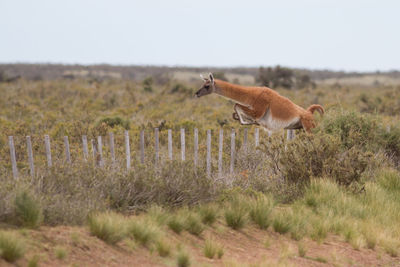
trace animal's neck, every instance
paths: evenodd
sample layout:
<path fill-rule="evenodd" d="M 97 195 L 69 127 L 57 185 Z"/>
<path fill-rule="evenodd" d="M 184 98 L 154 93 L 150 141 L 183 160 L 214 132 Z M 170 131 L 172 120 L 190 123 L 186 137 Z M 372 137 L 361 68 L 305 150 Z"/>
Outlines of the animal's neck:
<path fill-rule="evenodd" d="M 233 84 L 220 80 L 215 80 L 215 93 L 231 99 L 236 101 L 240 103 L 250 105 L 253 101 L 253 97 L 254 93 L 252 93 L 252 88 Z"/>

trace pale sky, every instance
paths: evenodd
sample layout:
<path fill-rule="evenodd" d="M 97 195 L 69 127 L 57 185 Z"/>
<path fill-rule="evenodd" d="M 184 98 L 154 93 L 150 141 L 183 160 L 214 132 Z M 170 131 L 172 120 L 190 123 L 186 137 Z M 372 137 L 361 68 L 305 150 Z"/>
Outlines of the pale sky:
<path fill-rule="evenodd" d="M 261 0 L 236 1 L 232 0 L 203 0 L 199 1 L 179 0 L 148 0 L 144 1 L 102 0 L 0 0 L 0 63 L 65 63 L 94 64 L 101 63 L 130 65 L 134 64 L 180 66 L 269 66 L 278 64 L 291 67 L 300 67 L 320 69 L 368 71 L 400 69 L 400 0 L 285 0 L 281 1 Z"/>

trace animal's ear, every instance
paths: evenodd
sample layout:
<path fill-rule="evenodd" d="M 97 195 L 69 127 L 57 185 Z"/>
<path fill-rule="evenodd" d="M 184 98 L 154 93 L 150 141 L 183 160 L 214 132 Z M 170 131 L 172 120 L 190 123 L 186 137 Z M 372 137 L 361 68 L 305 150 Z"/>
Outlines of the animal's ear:
<path fill-rule="evenodd" d="M 213 82 L 214 84 L 214 78 L 212 74 L 213 73 L 209 73 L 209 78 L 212 84 Z"/>
<path fill-rule="evenodd" d="M 200 74 L 200 78 L 204 81 L 207 80 L 202 76 L 204 75 Z"/>

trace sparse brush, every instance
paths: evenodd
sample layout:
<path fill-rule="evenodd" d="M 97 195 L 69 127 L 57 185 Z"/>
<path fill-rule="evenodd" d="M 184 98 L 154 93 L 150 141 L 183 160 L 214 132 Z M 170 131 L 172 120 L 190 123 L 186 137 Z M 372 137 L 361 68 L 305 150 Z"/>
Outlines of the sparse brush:
<path fill-rule="evenodd" d="M 326 239 L 328 232 L 328 226 L 327 222 L 325 222 L 324 218 L 315 218 L 312 220 L 312 224 L 310 236 L 313 240 L 319 242 L 317 243 L 321 243 L 324 239 Z"/>
<path fill-rule="evenodd" d="M 134 238 L 137 242 L 143 246 L 148 247 L 150 243 L 155 242 L 159 235 L 159 230 L 147 220 L 138 220 L 135 218 L 131 220 L 130 220 L 127 227 L 128 234 Z"/>
<path fill-rule="evenodd" d="M 23 256 L 25 251 L 24 241 L 19 237 L 15 234 L 11 232 L 0 231 L 0 254 L 3 259 L 9 262 L 14 262 Z"/>
<path fill-rule="evenodd" d="M 26 191 L 22 191 L 16 195 L 15 202 L 15 210 L 16 216 L 19 222 L 24 226 L 34 228 L 38 227 L 41 223 L 43 218 L 42 214 L 42 210 L 40 205 L 38 201 L 34 198 Z"/>
<path fill-rule="evenodd" d="M 307 250 L 304 244 L 305 243 L 299 242 L 298 245 L 298 253 L 300 257 L 305 257 L 306 255 Z"/>
<path fill-rule="evenodd" d="M 400 245 L 398 241 L 395 241 L 391 239 L 387 239 L 382 242 L 382 244 L 383 248 L 387 254 L 388 254 L 393 257 L 397 257 L 399 254 Z"/>
<path fill-rule="evenodd" d="M 180 251 L 177 256 L 177 266 L 180 267 L 189 267 L 190 265 L 190 259 L 189 255 L 185 252 L 184 251 Z"/>
<path fill-rule="evenodd" d="M 213 259 L 216 255 L 219 259 L 223 256 L 224 252 L 222 247 L 211 239 L 207 239 L 205 242 L 205 245 L 203 250 L 204 254 L 207 258 Z"/>
<path fill-rule="evenodd" d="M 227 225 L 233 229 L 238 230 L 243 228 L 247 222 L 247 214 L 248 208 L 246 203 L 246 199 L 237 195 L 236 194 L 229 202 L 224 214 Z"/>
<path fill-rule="evenodd" d="M 174 232 L 178 234 L 180 234 L 184 229 L 184 225 L 182 220 L 180 216 L 176 215 L 172 215 L 168 220 L 167 224 L 170 229 Z"/>
<path fill-rule="evenodd" d="M 271 196 L 259 195 L 256 200 L 251 201 L 249 214 L 252 221 L 258 225 L 260 229 L 267 229 L 271 223 L 271 213 L 273 209 L 274 205 L 274 201 Z"/>
<path fill-rule="evenodd" d="M 55 254 L 56 258 L 60 260 L 64 260 L 65 259 L 67 255 L 67 250 L 66 252 L 65 248 L 60 247 L 56 247 L 55 250 Z"/>
<path fill-rule="evenodd" d="M 106 212 L 104 213 L 93 214 L 88 218 L 89 229 L 91 234 L 101 239 L 107 243 L 111 244 L 115 244 L 123 239 L 126 233 L 126 223 L 124 218 L 120 215 L 113 212 Z"/>
<path fill-rule="evenodd" d="M 157 205 L 152 205 L 149 209 L 148 208 L 147 215 L 160 225 L 164 225 L 168 220 L 168 215 L 164 210 L 163 208 Z"/>
<path fill-rule="evenodd" d="M 38 255 L 34 255 L 29 259 L 28 264 L 27 266 L 30 267 L 38 267 L 39 265 L 39 259 L 40 259 Z"/>
<path fill-rule="evenodd" d="M 205 205 L 201 206 L 199 211 L 201 218 L 202 222 L 207 225 L 212 225 L 217 219 L 217 212 L 218 214 L 217 208 L 211 205 Z"/>
<path fill-rule="evenodd" d="M 164 239 L 159 239 L 161 240 L 157 240 L 156 245 L 156 249 L 158 253 L 161 257 L 168 257 L 171 253 L 171 245 Z"/>
<path fill-rule="evenodd" d="M 185 221 L 185 229 L 190 233 L 197 236 L 201 234 L 203 232 L 204 228 L 204 227 L 201 222 L 201 221 L 197 215 L 198 214 L 189 214 Z"/>

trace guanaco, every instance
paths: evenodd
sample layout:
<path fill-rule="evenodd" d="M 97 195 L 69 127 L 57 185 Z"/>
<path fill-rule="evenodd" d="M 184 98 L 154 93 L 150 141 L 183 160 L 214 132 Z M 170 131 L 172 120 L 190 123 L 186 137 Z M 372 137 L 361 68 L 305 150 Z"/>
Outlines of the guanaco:
<path fill-rule="evenodd" d="M 235 101 L 233 119 L 239 120 L 242 125 L 257 124 L 270 131 L 276 131 L 282 129 L 299 129 L 303 128 L 306 132 L 310 132 L 316 125 L 313 115 L 314 111 L 318 111 L 322 117 L 324 110 L 322 105 L 314 104 L 305 109 L 299 106 L 270 88 L 264 87 L 255 87 L 243 86 L 234 84 L 214 78 L 210 72 L 208 79 L 200 75 L 204 82 L 201 88 L 195 94 L 196 98 L 213 93 L 226 97 Z"/>

